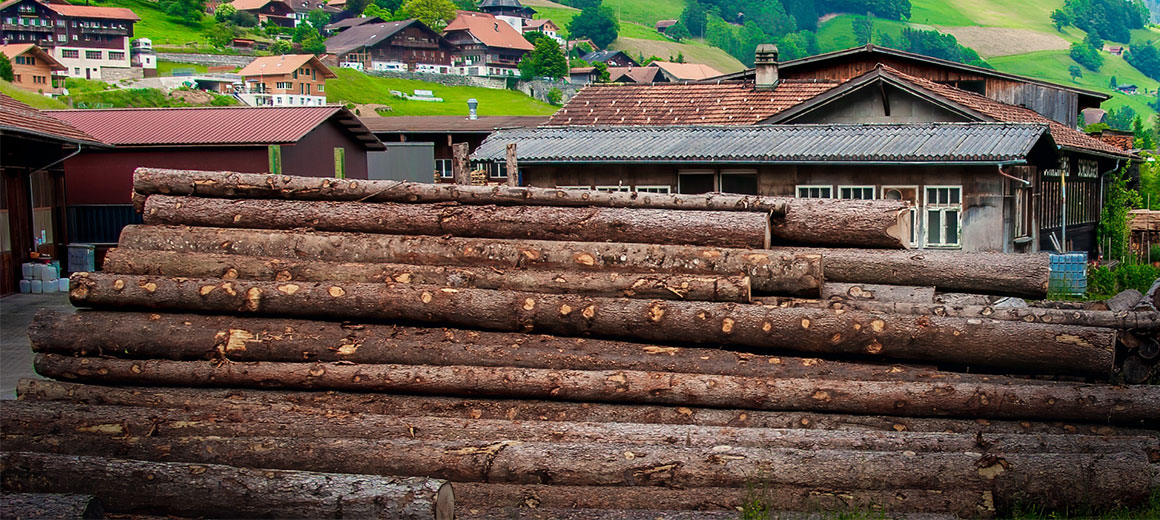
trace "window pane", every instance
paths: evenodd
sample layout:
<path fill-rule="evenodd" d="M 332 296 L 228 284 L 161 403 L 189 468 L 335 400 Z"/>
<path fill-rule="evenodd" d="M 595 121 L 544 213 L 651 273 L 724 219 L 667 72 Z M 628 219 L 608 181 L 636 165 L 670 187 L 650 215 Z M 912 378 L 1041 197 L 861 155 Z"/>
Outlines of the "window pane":
<path fill-rule="evenodd" d="M 959 242 L 958 231 L 958 211 L 951 210 L 944 213 L 946 225 L 946 244 L 956 244 Z"/>
<path fill-rule="evenodd" d="M 960 201 L 960 189 L 956 188 L 953 188 L 948 190 L 950 193 L 950 204 L 958 204 Z"/>
<path fill-rule="evenodd" d="M 732 174 L 727 175 L 721 175 L 720 179 L 722 192 L 729 193 L 753 195 L 757 194 L 757 175 Z"/>
<path fill-rule="evenodd" d="M 932 204 L 937 203 L 937 190 L 933 188 L 927 188 L 925 200 L 927 204 Z"/>
<path fill-rule="evenodd" d="M 927 229 L 927 237 L 926 242 L 931 245 L 935 245 L 940 244 L 940 213 L 936 210 L 928 210 Z"/>
<path fill-rule="evenodd" d="M 679 176 L 679 187 L 680 193 L 689 194 L 697 194 L 706 193 L 714 191 L 714 174 L 683 174 Z"/>

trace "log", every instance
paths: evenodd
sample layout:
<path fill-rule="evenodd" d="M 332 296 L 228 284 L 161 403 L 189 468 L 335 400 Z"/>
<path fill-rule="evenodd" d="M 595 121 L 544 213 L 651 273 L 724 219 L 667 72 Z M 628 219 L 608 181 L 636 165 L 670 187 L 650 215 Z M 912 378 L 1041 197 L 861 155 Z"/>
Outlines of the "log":
<path fill-rule="evenodd" d="M 463 186 L 471 185 L 470 166 L 468 162 L 469 147 L 469 143 L 454 143 L 452 147 L 453 158 L 452 156 L 453 176 L 455 184 Z"/>
<path fill-rule="evenodd" d="M 34 365 L 38 373 L 49 378 L 94 383 L 169 386 L 269 388 L 448 395 L 653 404 L 769 410 L 804 410 L 822 412 L 931 416 L 1106 421 L 1110 423 L 1156 425 L 1160 419 L 1160 389 L 1148 385 L 1120 386 L 1055 383 L 1032 384 L 948 383 L 821 380 L 801 378 L 777 379 L 635 371 L 584 371 L 462 366 L 358 365 L 335 363 L 286 363 L 276 362 L 220 363 L 200 361 L 136 360 L 67 357 L 53 354 L 37 354 Z"/>
<path fill-rule="evenodd" d="M 852 283 L 832 283 L 828 282 L 822 287 L 821 300 L 828 300 L 837 299 L 841 300 L 862 301 L 895 302 L 922 303 L 933 304 L 935 290 L 934 286 L 926 287 L 900 286 Z"/>
<path fill-rule="evenodd" d="M 186 314 L 86 311 L 70 313 L 43 310 L 33 317 L 28 332 L 33 351 L 69 355 L 109 356 L 134 359 L 265 361 L 342 361 L 373 364 L 464 365 L 583 370 L 639 370 L 761 377 L 796 377 L 893 381 L 970 382 L 1020 383 L 1028 380 L 998 376 L 955 373 L 912 365 L 839 362 L 822 359 L 763 355 L 708 348 L 686 348 L 594 339 L 480 331 L 318 321 Z"/>
<path fill-rule="evenodd" d="M 507 187 L 518 187 L 520 183 L 520 177 L 517 159 L 517 144 L 513 142 L 506 145 L 506 166 L 508 174 L 507 179 Z"/>
<path fill-rule="evenodd" d="M 248 279 L 264 281 L 379 282 L 445 286 L 455 288 L 475 288 L 638 298 L 749 302 L 752 295 L 748 276 L 726 276 L 703 274 L 636 273 L 623 271 L 562 271 L 395 264 L 342 262 L 234 255 L 215 253 L 186 253 L 115 248 L 107 253 L 103 266 L 105 273 L 155 275 L 197 278 Z"/>
<path fill-rule="evenodd" d="M 897 201 L 875 200 L 845 200 L 799 199 L 787 202 L 786 216 L 772 219 L 770 232 L 773 243 L 780 245 L 816 245 L 820 246 L 907 249 L 911 246 L 909 241 L 911 220 L 908 204 Z"/>
<path fill-rule="evenodd" d="M 1105 301 L 1109 311 L 1117 313 L 1131 311 L 1143 297 L 1139 290 L 1132 289 L 1128 289 L 1117 294 Z"/>
<path fill-rule="evenodd" d="M 1048 324 L 1052 325 L 1112 328 L 1126 330 L 1152 330 L 1160 328 L 1160 313 L 1154 312 L 1132 311 L 1123 312 L 1057 309 L 1037 307 L 1014 307 L 933 305 L 898 302 L 846 301 L 838 303 L 826 303 L 828 307 L 860 310 L 870 312 L 880 312 L 928 316 L 966 318 L 983 318 L 993 320 Z M 815 305 L 811 303 L 798 301 L 799 305 Z"/>
<path fill-rule="evenodd" d="M 747 211 L 784 216 L 787 203 L 800 199 L 710 193 L 696 195 L 635 192 L 611 192 L 504 186 L 471 186 L 386 180 L 340 180 L 324 178 L 227 172 L 143 168 L 137 169 L 134 175 L 134 191 L 139 195 L 165 194 L 223 198 L 237 198 L 417 203 L 457 202 L 462 204 L 634 208 L 668 209 L 673 210 Z"/>
<path fill-rule="evenodd" d="M 76 273 L 71 280 L 70 300 L 77 306 L 99 308 L 147 308 L 170 311 L 253 314 L 430 323 L 502 331 L 522 331 L 570 336 L 593 335 L 619 339 L 664 342 L 679 338 L 684 342 L 809 352 L 855 354 L 1025 370 L 1043 373 L 1075 373 L 1108 376 L 1112 372 L 1116 332 L 1108 329 L 989 320 L 935 317 L 810 308 L 781 308 L 742 304 L 619 299 L 395 284 L 339 284 L 312 282 L 265 282 L 172 278 L 100 273 Z"/>
<path fill-rule="evenodd" d="M 744 487 L 763 477 L 770 485 L 844 489 L 971 489 L 992 491 L 996 504 L 1023 500 L 1053 508 L 1088 503 L 1094 495 L 1109 504 L 1136 504 L 1148 496 L 1153 486 L 1149 459 L 1137 454 L 1028 454 L 938 453 L 773 449 L 726 446 L 659 446 L 603 443 L 445 442 L 410 440 L 263 437 L 241 438 L 191 437 L 170 438 L 77 436 L 31 436 L 4 434 L 2 438 L 8 449 L 46 453 L 123 456 L 141 460 L 157 460 L 290 470 L 415 476 L 462 482 L 596 486 L 712 487 Z"/>
<path fill-rule="evenodd" d="M 340 233 L 250 230 L 218 228 L 193 228 L 181 226 L 131 226 L 122 231 L 119 247 L 127 249 L 165 250 L 186 253 L 216 253 L 347 262 L 469 266 L 508 269 L 526 268 L 591 271 L 620 271 L 692 274 L 745 275 L 750 277 L 753 289 L 764 292 L 817 296 L 823 277 L 822 258 L 812 254 L 783 254 L 760 250 L 703 248 L 688 246 L 606 243 L 589 243 L 431 237 L 410 237 Z"/>
<path fill-rule="evenodd" d="M 100 500 L 91 495 L 85 494 L 41 493 L 18 493 L 6 492 L 0 495 L 0 519 L 42 520 L 99 519 L 104 518 L 104 510 Z M 6 485 L 5 491 L 10 491 Z"/>
<path fill-rule="evenodd" d="M 583 403 L 479 398 L 459 398 L 384 394 L 173 387 L 132 387 L 104 386 L 35 379 L 21 379 L 18 384 L 19 399 L 44 403 L 60 401 L 90 405 L 139 406 L 214 411 L 221 413 L 281 411 L 285 413 L 303 413 L 334 412 L 399 416 L 432 416 L 478 420 L 498 419 L 528 421 L 621 422 L 631 423 L 716 426 L 740 428 L 782 428 L 854 431 L 895 431 L 1000 434 L 1010 433 L 1119 436 L 1157 436 L 1155 431 L 1096 424 L 968 419 L 926 418 L 798 412 L 784 412 L 629 404 Z"/>
<path fill-rule="evenodd" d="M 750 447 L 876 451 L 1028 453 L 1135 453 L 1160 462 L 1160 436 L 1112 437 L 1083 435 L 965 434 L 938 432 L 909 432 L 831 431 L 811 429 L 778 429 L 620 423 L 521 421 L 344 413 L 333 410 L 306 410 L 299 412 L 159 409 L 152 407 L 98 406 L 59 402 L 4 401 L 1 405 L 0 424 L 5 433 L 27 435 L 95 435 L 148 437 L 276 437 L 398 439 L 493 442 L 504 440 L 527 442 L 601 443 L 703 446 L 728 445 Z"/>
<path fill-rule="evenodd" d="M 738 517 L 736 512 L 710 511 L 636 510 L 614 509 L 539 509 L 517 508 L 489 508 L 487 509 L 476 509 L 458 517 L 461 520 L 589 520 L 593 519 L 610 520 L 734 520 Z M 778 520 L 809 520 L 809 516 L 802 512 L 798 518 L 791 513 L 779 513 Z"/>
<path fill-rule="evenodd" d="M 328 518 L 449 519 L 454 518 L 455 500 L 451 485 L 445 481 L 423 478 L 388 477 L 362 474 L 342 474 L 272 469 L 253 469 L 217 464 L 198 464 L 171 462 L 164 457 L 147 460 L 125 460 L 107 450 L 99 450 L 105 457 L 79 453 L 70 456 L 45 453 L 3 453 L 0 457 L 0 476 L 6 489 L 64 492 L 87 492 L 103 498 L 110 512 L 218 518 Z"/>
<path fill-rule="evenodd" d="M 587 207 L 581 208 L 533 206 L 447 205 L 312 201 L 290 201 L 267 199 L 222 199 L 152 195 L 147 199 L 143 218 L 147 225 L 189 225 L 215 227 L 284 230 L 302 228 L 315 230 L 389 234 L 599 242 L 614 240 L 620 242 L 768 249 L 770 225 L 768 215 L 754 212 L 673 211 L 667 210 Z"/>

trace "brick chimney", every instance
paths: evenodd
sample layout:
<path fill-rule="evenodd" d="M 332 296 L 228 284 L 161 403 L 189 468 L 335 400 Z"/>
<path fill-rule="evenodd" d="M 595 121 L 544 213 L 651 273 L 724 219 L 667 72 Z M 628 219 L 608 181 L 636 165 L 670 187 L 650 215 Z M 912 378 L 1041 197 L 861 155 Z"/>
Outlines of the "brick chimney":
<path fill-rule="evenodd" d="M 778 82 L 778 47 L 774 44 L 761 44 L 757 46 L 755 53 L 755 85 L 757 89 L 773 89 Z"/>

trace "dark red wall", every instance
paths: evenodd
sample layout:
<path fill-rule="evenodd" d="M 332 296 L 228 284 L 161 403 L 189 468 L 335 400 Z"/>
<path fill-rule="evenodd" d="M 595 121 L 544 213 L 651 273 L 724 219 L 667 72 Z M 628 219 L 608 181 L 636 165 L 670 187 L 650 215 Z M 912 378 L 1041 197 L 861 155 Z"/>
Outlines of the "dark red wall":
<path fill-rule="evenodd" d="M 346 178 L 367 179 L 367 164 L 366 151 L 360 143 L 343 130 L 340 124 L 332 120 L 317 127 L 294 145 L 284 145 L 282 149 L 283 173 L 289 175 L 323 177 L 334 177 L 334 147 L 346 147 Z"/>
<path fill-rule="evenodd" d="M 106 151 L 91 151 L 85 152 L 65 162 L 66 204 L 127 204 L 131 202 L 132 177 L 134 169 L 144 166 L 166 168 L 211 170 L 228 170 L 242 172 L 260 173 L 268 171 L 268 158 L 266 146 L 241 148 L 207 147 L 115 149 Z"/>

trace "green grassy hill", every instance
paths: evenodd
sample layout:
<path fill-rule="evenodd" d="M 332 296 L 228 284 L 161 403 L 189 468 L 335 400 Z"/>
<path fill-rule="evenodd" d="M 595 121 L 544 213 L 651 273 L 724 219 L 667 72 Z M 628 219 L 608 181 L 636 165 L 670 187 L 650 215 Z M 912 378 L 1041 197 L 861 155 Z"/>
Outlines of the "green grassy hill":
<path fill-rule="evenodd" d="M 69 108 L 66 104 L 58 100 L 33 92 L 20 88 L 5 80 L 0 80 L 0 93 L 1 93 L 37 109 L 45 110 L 50 109 L 60 109 Z"/>
<path fill-rule="evenodd" d="M 516 91 L 492 89 L 477 87 L 455 87 L 420 81 L 370 76 L 351 69 L 334 69 L 339 78 L 326 81 L 327 101 L 332 103 L 375 104 L 389 105 L 393 110 L 382 115 L 390 116 L 433 115 L 467 115 L 467 99 L 474 98 L 479 101 L 478 115 L 551 115 L 558 107 L 543 103 Z M 442 103 L 408 100 L 394 97 L 389 90 L 394 90 L 410 94 L 416 89 L 431 90 L 436 96 L 444 99 Z"/>

